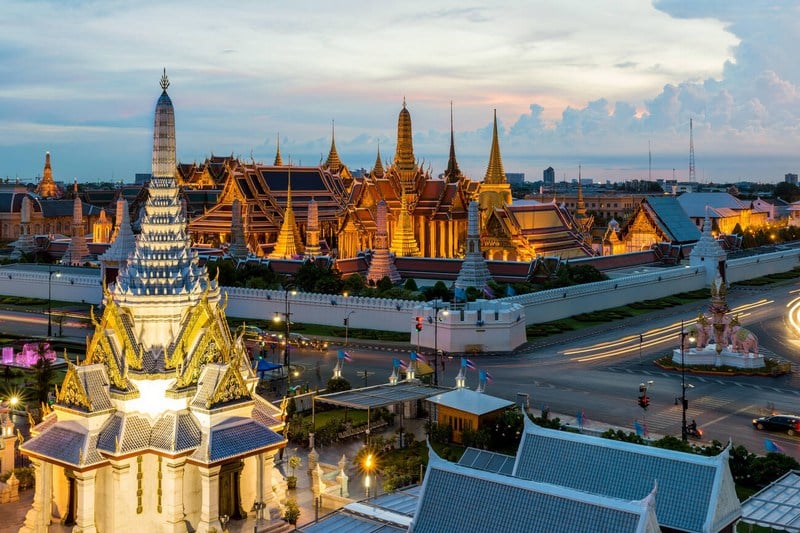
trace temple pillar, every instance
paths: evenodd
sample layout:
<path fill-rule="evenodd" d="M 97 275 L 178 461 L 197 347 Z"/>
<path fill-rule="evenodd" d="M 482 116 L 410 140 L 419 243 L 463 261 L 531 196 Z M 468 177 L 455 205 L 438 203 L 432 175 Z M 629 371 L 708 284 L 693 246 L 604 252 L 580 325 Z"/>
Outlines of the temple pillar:
<path fill-rule="evenodd" d="M 43 461 L 30 456 L 31 466 L 34 470 L 35 486 L 33 503 L 31 509 L 27 512 L 24 524 L 19 531 L 26 533 L 47 533 L 51 522 L 52 506 L 52 464 Z"/>
<path fill-rule="evenodd" d="M 107 496 L 107 504 L 110 507 L 106 516 L 106 522 L 107 526 L 110 531 L 122 531 L 129 529 L 130 519 L 126 510 L 126 502 L 129 498 L 129 493 L 126 483 L 130 470 L 130 463 L 119 461 L 111 461 L 111 480 L 110 495 Z"/>
<path fill-rule="evenodd" d="M 85 533 L 96 533 L 95 516 L 95 496 L 96 470 L 85 472 L 74 472 L 77 488 L 77 513 L 75 526 L 75 530 Z"/>
<path fill-rule="evenodd" d="M 201 479 L 201 499 L 200 520 L 196 529 L 196 533 L 207 533 L 212 527 L 219 531 L 222 527 L 219 518 L 219 482 L 220 466 L 213 467 L 198 467 Z"/>
<path fill-rule="evenodd" d="M 164 471 L 162 477 L 162 485 L 161 506 L 164 517 L 164 523 L 162 527 L 162 531 L 174 533 L 185 533 L 187 530 L 183 498 L 184 478 L 186 459 L 178 459 L 173 462 L 169 460 L 164 461 Z"/>

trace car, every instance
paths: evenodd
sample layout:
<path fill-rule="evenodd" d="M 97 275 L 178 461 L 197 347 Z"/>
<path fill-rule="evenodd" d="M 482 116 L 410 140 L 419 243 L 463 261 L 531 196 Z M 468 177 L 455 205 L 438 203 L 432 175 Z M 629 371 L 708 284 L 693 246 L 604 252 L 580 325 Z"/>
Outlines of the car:
<path fill-rule="evenodd" d="M 243 328 L 243 333 L 245 340 L 251 340 L 260 341 L 265 338 L 265 331 L 260 328 L 256 326 L 250 325 L 244 325 Z"/>
<path fill-rule="evenodd" d="M 789 435 L 793 435 L 800 434 L 800 416 L 777 414 L 778 415 L 766 416 L 757 418 L 752 421 L 755 428 L 760 430 L 764 430 L 785 432 Z"/>

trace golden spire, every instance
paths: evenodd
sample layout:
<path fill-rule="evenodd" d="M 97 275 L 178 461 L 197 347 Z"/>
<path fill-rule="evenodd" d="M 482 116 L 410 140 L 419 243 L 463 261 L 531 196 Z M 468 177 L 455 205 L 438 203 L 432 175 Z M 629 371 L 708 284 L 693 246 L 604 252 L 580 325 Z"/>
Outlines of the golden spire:
<path fill-rule="evenodd" d="M 281 155 L 280 150 L 280 135 L 278 132 L 277 137 L 277 143 L 276 141 L 277 149 L 276 154 L 274 162 L 274 166 L 282 166 L 283 164 Z"/>
<path fill-rule="evenodd" d="M 416 164 L 413 151 L 412 131 L 411 118 L 406 106 L 406 101 L 404 96 L 403 103 L 403 107 L 398 118 L 397 141 L 397 146 L 394 160 L 394 164 L 398 170 L 404 171 L 412 171 L 416 169 Z"/>
<path fill-rule="evenodd" d="M 448 163 L 445 172 L 445 177 L 448 182 L 455 182 L 459 179 L 461 172 L 457 164 L 454 143 L 453 109 L 453 104 L 451 100 L 450 104 L 451 110 L 451 130 L 450 151 Z"/>
<path fill-rule="evenodd" d="M 279 232 L 276 244 L 273 250 L 268 257 L 274 259 L 290 259 L 295 256 L 302 254 L 303 250 L 303 246 L 296 223 L 291 201 L 291 162 L 288 169 L 287 194 L 287 199 L 283 222 Z"/>
<path fill-rule="evenodd" d="M 49 150 L 46 154 L 45 163 L 42 178 L 37 186 L 36 193 L 43 197 L 49 197 L 58 196 L 58 188 L 53 179 Z"/>
<path fill-rule="evenodd" d="M 494 119 L 492 143 L 489 162 L 485 176 L 484 183 L 489 184 L 501 184 L 506 183 L 506 176 L 504 171 L 500 153 L 497 127 L 496 108 L 494 111 Z"/>
<path fill-rule="evenodd" d="M 398 215 L 390 248 L 390 251 L 397 256 L 421 256 L 413 230 L 412 219 L 409 213 L 407 199 L 405 191 L 401 188 L 401 207 Z"/>
<path fill-rule="evenodd" d="M 325 163 L 325 167 L 327 167 L 330 172 L 334 173 L 338 173 L 341 169 L 342 164 L 335 146 L 335 125 L 333 120 L 332 123 L 332 139 L 331 146 L 328 157 Z"/>
<path fill-rule="evenodd" d="M 373 177 L 380 178 L 384 178 L 384 169 L 381 161 L 380 148 L 379 143 L 378 146 L 376 161 L 374 166 L 372 172 Z"/>
<path fill-rule="evenodd" d="M 166 91 L 170 83 L 166 74 L 166 72 L 165 67 L 160 81 L 160 85 L 164 93 L 166 93 Z"/>

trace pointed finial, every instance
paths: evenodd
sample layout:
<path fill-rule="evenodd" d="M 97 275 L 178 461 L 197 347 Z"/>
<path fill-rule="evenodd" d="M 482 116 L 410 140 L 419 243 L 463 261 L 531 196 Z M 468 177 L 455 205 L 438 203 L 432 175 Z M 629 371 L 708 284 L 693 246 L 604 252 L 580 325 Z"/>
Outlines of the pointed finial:
<path fill-rule="evenodd" d="M 169 87 L 170 83 L 166 74 L 166 72 L 165 67 L 160 81 L 160 85 L 163 91 L 166 92 L 167 88 Z"/>
<path fill-rule="evenodd" d="M 403 101 L 403 107 L 405 110 L 406 106 L 406 98 L 404 94 Z"/>

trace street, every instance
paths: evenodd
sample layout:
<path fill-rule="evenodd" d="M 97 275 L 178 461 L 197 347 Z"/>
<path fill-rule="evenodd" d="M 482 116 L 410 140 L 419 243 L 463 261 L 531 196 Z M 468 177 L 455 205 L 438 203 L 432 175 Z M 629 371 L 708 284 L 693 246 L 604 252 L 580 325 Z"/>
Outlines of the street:
<path fill-rule="evenodd" d="M 679 347 L 681 320 L 687 325 L 709 306 L 706 300 L 676 308 L 655 312 L 617 324 L 611 323 L 597 331 L 579 331 L 534 343 L 531 348 L 515 355 L 470 357 L 480 369 L 488 370 L 494 379 L 486 386 L 486 393 L 516 401 L 518 393 L 529 394 L 531 408 L 536 412 L 543 408 L 572 417 L 581 412 L 584 418 L 634 430 L 636 421 L 653 436 L 670 435 L 681 437 L 681 371 L 661 370 L 653 361 Z M 687 421 L 695 420 L 705 433 L 703 440 L 731 441 L 755 453 L 764 453 L 767 438 L 778 444 L 787 454 L 800 460 L 800 439 L 783 434 L 762 432 L 752 428 L 752 418 L 766 414 L 771 405 L 780 413 L 800 412 L 799 373 L 776 377 L 701 375 L 686 371 L 685 378 L 688 404 Z M 800 339 L 795 329 L 787 324 L 787 304 L 796 297 L 797 283 L 754 289 L 737 287 L 729 292 L 728 305 L 738 314 L 743 325 L 759 336 L 762 354 L 790 361 L 794 369 L 800 368 Z M 353 358 L 353 363 L 345 363 L 343 375 L 355 387 L 364 386 L 364 371 L 369 385 L 386 382 L 392 372 L 392 358 L 409 359 L 407 351 L 392 351 L 353 344 L 346 348 Z M 339 346 L 332 345 L 326 355 L 293 349 L 292 362 L 303 367 L 299 381 L 308 383 L 310 387 L 323 386 L 332 373 Z M 441 357 L 439 371 L 439 384 L 454 386 L 461 358 Z M 647 389 L 651 402 L 645 412 L 637 403 L 639 384 L 654 381 Z M 478 372 L 468 371 L 468 387 L 476 388 Z M 433 354 L 426 354 L 430 364 Z"/>
<path fill-rule="evenodd" d="M 516 401 L 518 393 L 527 394 L 534 413 L 544 408 L 553 413 L 574 417 L 580 412 L 585 419 L 634 430 L 636 422 L 654 436 L 669 434 L 681 437 L 681 371 L 662 370 L 652 362 L 679 346 L 681 320 L 688 326 L 709 303 L 699 300 L 695 303 L 654 312 L 618 322 L 534 341 L 514 355 L 490 356 L 469 356 L 478 368 L 489 371 L 494 379 L 486 386 L 486 393 Z M 728 294 L 728 304 L 744 325 L 760 338 L 760 353 L 790 361 L 794 370 L 791 375 L 772 377 L 685 374 L 688 421 L 695 420 L 705 433 L 704 440 L 732 441 L 756 453 L 764 453 L 766 437 L 775 442 L 790 455 L 800 460 L 800 439 L 783 434 L 760 432 L 753 428 L 752 419 L 767 413 L 771 407 L 782 413 L 800 413 L 800 337 L 789 305 L 798 295 L 800 284 L 793 282 L 764 288 L 734 288 Z M 331 345 L 327 352 L 292 347 L 291 360 L 299 372 L 293 384 L 308 384 L 309 388 L 323 387 L 332 374 L 339 349 L 347 349 L 354 361 L 344 363 L 343 376 L 355 387 L 387 382 L 392 371 L 392 359 L 397 358 L 409 362 L 409 345 L 382 346 L 379 342 L 351 340 L 348 347 Z M 0 330 L 35 336 L 46 332 L 46 316 L 20 312 L 0 311 Z M 439 384 L 453 386 L 460 367 L 460 356 L 445 356 L 439 357 Z M 63 335 L 79 340 L 92 332 L 79 321 L 68 317 L 63 324 Z M 647 382 L 650 403 L 646 411 L 637 404 L 639 384 Z M 475 389 L 479 372 L 469 370 L 466 385 Z M 263 355 L 271 361 L 281 362 L 280 346 L 275 355 L 268 348 Z M 433 364 L 433 354 L 426 353 L 429 364 Z"/>

